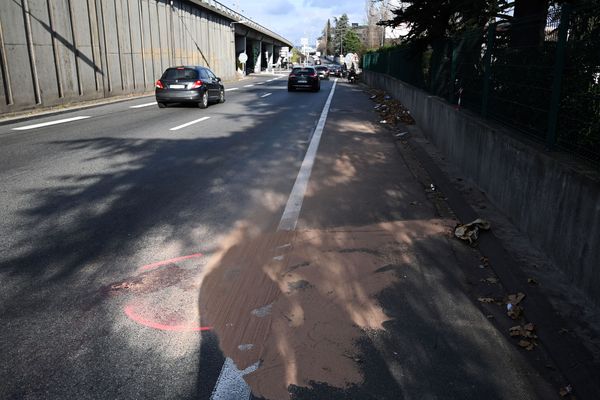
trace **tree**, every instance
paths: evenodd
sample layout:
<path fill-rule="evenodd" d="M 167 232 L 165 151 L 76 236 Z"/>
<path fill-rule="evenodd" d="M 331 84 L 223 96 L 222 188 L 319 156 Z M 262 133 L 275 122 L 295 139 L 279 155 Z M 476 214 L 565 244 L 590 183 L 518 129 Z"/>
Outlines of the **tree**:
<path fill-rule="evenodd" d="M 345 50 L 343 42 L 345 34 L 349 29 L 349 20 L 348 15 L 344 13 L 341 17 L 338 18 L 334 17 L 334 29 L 333 38 L 334 45 L 333 47 L 336 54 L 343 54 Z"/>
<path fill-rule="evenodd" d="M 357 33 L 354 30 L 350 29 L 345 33 L 343 40 L 344 53 L 362 53 L 364 47 Z"/>
<path fill-rule="evenodd" d="M 368 48 L 376 48 L 384 44 L 385 38 L 385 27 L 378 24 L 381 21 L 386 21 L 391 17 L 390 10 L 390 0 L 365 0 L 365 6 L 367 30 L 366 40 L 364 44 Z"/>
<path fill-rule="evenodd" d="M 334 54 L 334 50 L 333 33 L 331 28 L 331 24 L 329 19 L 328 18 L 326 25 L 326 37 L 327 39 L 326 52 L 329 56 L 330 55 Z"/>
<path fill-rule="evenodd" d="M 290 60 L 293 63 L 300 63 L 302 60 L 303 56 L 302 54 L 297 48 L 293 47 L 292 50 L 292 54 Z"/>
<path fill-rule="evenodd" d="M 320 51 L 322 54 L 329 55 L 334 53 L 334 45 L 332 35 L 331 24 L 329 18 L 322 32 L 322 36 L 318 38 L 319 42 L 317 47 L 317 51 Z"/>
<path fill-rule="evenodd" d="M 511 35 L 511 47 L 518 49 L 529 48 L 537 48 L 544 42 L 547 13 L 549 4 L 549 0 L 515 0 L 514 13 Z"/>
<path fill-rule="evenodd" d="M 405 41 L 419 45 L 424 48 L 439 41 L 467 31 L 471 29 L 484 26 L 508 6 L 507 0 L 478 0 L 453 2 L 445 0 L 412 0 L 402 2 L 402 6 L 392 10 L 393 18 L 382 21 L 378 24 L 388 26 L 397 27 L 404 24 L 408 27 L 409 31 Z"/>

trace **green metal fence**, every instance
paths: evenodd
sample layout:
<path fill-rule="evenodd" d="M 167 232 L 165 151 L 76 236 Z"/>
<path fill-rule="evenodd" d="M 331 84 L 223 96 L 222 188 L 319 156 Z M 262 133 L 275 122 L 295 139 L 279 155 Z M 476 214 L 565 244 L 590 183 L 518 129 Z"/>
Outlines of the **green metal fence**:
<path fill-rule="evenodd" d="M 514 23 L 494 23 L 433 44 L 425 49 L 409 46 L 398 47 L 365 54 L 362 66 L 366 70 L 388 74 L 489 118 L 500 122 L 530 137 L 545 142 L 550 149 L 559 148 L 600 164 L 600 5 L 576 6 L 565 5 L 549 10 L 545 27 L 537 20 Z"/>

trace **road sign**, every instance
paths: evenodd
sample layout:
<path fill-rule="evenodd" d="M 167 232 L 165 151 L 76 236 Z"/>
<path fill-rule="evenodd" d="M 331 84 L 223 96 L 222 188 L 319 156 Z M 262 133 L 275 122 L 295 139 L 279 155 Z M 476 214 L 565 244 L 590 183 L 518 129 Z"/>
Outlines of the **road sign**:
<path fill-rule="evenodd" d="M 240 53 L 240 54 L 238 58 L 239 62 L 242 63 L 246 63 L 248 59 L 248 57 L 246 53 Z"/>

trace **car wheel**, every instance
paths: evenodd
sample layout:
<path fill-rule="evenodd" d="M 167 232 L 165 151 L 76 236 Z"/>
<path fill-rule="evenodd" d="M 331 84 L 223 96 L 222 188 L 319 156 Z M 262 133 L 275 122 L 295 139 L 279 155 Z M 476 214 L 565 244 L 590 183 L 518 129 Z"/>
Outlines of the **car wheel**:
<path fill-rule="evenodd" d="M 158 107 L 161 108 L 165 108 L 167 107 L 167 103 L 161 102 L 157 102 Z"/>
<path fill-rule="evenodd" d="M 295 88 L 292 86 L 288 86 L 288 91 L 290 92 L 295 91 Z"/>
<path fill-rule="evenodd" d="M 218 102 L 220 103 L 224 103 L 225 101 L 225 96 L 224 89 L 221 89 L 219 94 L 219 98 Z"/>
<path fill-rule="evenodd" d="M 208 92 L 206 89 L 203 94 L 201 100 L 198 104 L 198 107 L 202 109 L 206 109 L 208 106 Z"/>

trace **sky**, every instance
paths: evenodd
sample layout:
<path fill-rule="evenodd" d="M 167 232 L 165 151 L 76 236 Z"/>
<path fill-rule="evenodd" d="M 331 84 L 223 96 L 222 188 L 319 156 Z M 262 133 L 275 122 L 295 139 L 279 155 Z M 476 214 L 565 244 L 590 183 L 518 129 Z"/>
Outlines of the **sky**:
<path fill-rule="evenodd" d="M 351 23 L 363 24 L 365 20 L 365 0 L 349 0 L 345 1 L 335 0 L 232 0 L 219 0 L 222 4 L 240 13 L 289 40 L 296 45 L 300 45 L 300 38 L 309 38 L 309 46 L 315 46 L 316 40 L 320 37 L 328 19 L 333 23 L 333 17 L 338 17 L 345 13 L 347 14 Z"/>

